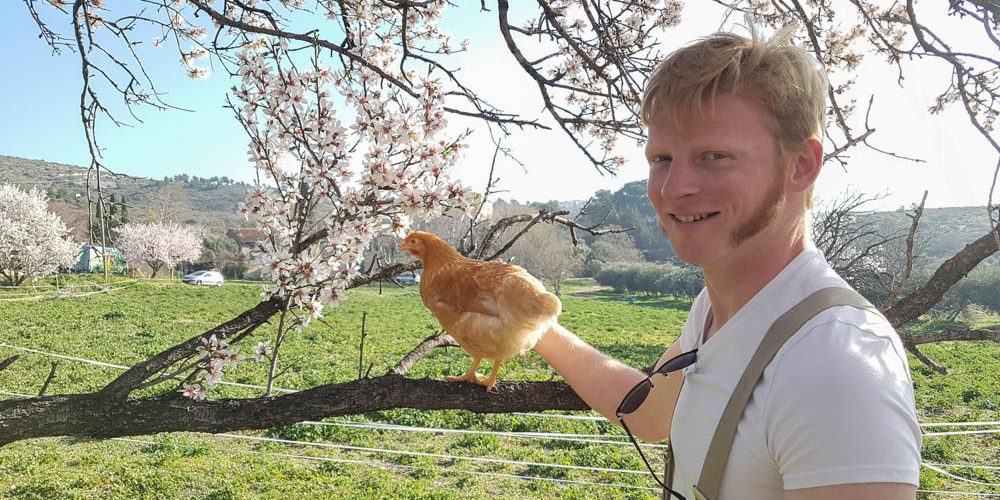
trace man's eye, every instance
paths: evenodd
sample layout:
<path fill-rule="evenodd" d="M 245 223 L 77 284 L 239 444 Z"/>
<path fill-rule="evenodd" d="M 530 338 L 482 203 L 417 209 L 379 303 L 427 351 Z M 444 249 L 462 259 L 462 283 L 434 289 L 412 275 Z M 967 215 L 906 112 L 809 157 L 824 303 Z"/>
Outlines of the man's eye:
<path fill-rule="evenodd" d="M 718 152 L 708 152 L 704 154 L 703 153 L 702 158 L 706 160 L 720 160 L 725 159 L 730 157 L 726 153 Z"/>
<path fill-rule="evenodd" d="M 672 161 L 672 157 L 668 155 L 655 155 L 648 158 L 650 166 L 668 164 Z"/>

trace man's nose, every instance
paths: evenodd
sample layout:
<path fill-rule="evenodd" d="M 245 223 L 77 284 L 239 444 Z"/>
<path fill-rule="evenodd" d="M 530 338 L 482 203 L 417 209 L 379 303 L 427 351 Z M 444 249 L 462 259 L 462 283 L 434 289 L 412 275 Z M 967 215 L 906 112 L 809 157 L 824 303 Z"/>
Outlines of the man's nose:
<path fill-rule="evenodd" d="M 666 173 L 660 179 L 656 179 L 660 182 L 659 189 L 660 196 L 666 199 L 675 199 L 696 194 L 700 191 L 701 181 L 695 167 L 689 162 L 682 160 L 674 159 Z"/>

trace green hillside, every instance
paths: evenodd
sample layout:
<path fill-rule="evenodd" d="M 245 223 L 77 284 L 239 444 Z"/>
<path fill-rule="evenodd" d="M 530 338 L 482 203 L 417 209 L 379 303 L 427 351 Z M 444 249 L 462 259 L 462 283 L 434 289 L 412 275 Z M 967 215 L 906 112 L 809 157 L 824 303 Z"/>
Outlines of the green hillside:
<path fill-rule="evenodd" d="M 147 178 L 101 173 L 101 187 L 107 196 L 125 197 L 130 217 L 133 221 L 145 222 L 154 218 L 168 219 L 177 222 L 198 224 L 214 232 L 223 232 L 228 227 L 246 225 L 237 208 L 245 197 L 249 185 L 223 177 L 205 178 L 183 175 L 156 180 Z M 65 204 L 60 211 L 68 225 L 74 225 L 62 211 L 75 211 L 86 219 L 87 203 L 87 168 L 79 166 L 0 155 L 0 183 L 11 183 L 26 188 L 37 188 L 46 192 L 51 202 Z M 91 191 L 96 193 L 96 179 L 91 179 Z"/>

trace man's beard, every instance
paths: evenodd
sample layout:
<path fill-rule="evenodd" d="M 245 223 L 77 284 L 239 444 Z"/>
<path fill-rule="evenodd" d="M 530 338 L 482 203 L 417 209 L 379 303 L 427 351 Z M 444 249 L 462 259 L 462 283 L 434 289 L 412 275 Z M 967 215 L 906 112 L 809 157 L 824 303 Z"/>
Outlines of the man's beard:
<path fill-rule="evenodd" d="M 784 184 L 780 167 L 775 172 L 774 179 L 760 205 L 748 220 L 733 230 L 730 236 L 731 243 L 735 246 L 740 245 L 759 233 L 774 221 L 780 209 L 786 201 L 784 189 Z"/>

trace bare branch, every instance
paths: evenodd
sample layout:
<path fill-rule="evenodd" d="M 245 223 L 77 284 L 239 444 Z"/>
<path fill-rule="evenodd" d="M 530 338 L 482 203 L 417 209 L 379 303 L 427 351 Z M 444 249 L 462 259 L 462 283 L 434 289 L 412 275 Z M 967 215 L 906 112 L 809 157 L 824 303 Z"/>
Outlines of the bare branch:
<path fill-rule="evenodd" d="M 212 329 L 207 331 L 135 365 L 110 383 L 98 393 L 109 399 L 118 399 L 125 398 L 145 380 L 159 371 L 193 354 L 201 343 L 201 339 L 213 335 L 220 339 L 224 339 L 243 330 L 255 327 L 265 322 L 282 308 L 278 300 L 270 300 L 259 303 L 256 307 L 241 314 L 235 318 Z"/>
<path fill-rule="evenodd" d="M 43 384 L 38 394 L 39 397 L 44 396 L 51 382 L 54 378 L 56 373 L 58 362 L 52 362 L 51 365 L 50 371 Z"/>
<path fill-rule="evenodd" d="M 453 347 L 458 345 L 453 338 L 447 335 L 442 332 L 438 332 L 426 338 L 409 353 L 403 358 L 389 371 L 389 375 L 405 376 L 416 364 L 430 353 L 434 349 L 440 347 Z"/>
<path fill-rule="evenodd" d="M 918 225 L 923 212 L 928 193 L 925 189 L 921 202 L 911 217 L 912 221 L 906 240 L 906 253 L 905 268 L 903 274 L 897 282 L 895 282 L 887 297 L 879 308 L 883 310 L 892 306 L 909 280 L 912 272 L 914 255 L 913 256 L 914 242 Z"/>
<path fill-rule="evenodd" d="M 7 368 L 19 359 L 20 355 L 14 355 L 0 362 L 0 372 Z"/>
<path fill-rule="evenodd" d="M 894 305 L 883 312 L 892 325 L 897 328 L 927 312 L 932 306 L 940 301 L 946 291 L 965 276 L 983 260 L 999 251 L 995 242 L 995 233 L 992 229 L 990 232 L 964 247 L 961 251 L 940 265 L 931 278 L 923 285 L 901 299 Z"/>
<path fill-rule="evenodd" d="M 1000 343 L 1000 325 L 996 325 L 991 327 L 969 330 L 949 330 L 930 333 L 918 334 L 911 334 L 904 337 L 904 342 L 909 344 L 916 345 L 952 341 L 992 341 Z"/>

